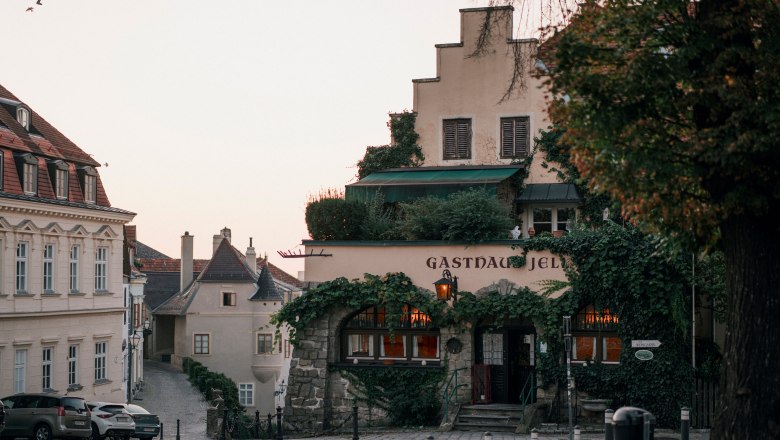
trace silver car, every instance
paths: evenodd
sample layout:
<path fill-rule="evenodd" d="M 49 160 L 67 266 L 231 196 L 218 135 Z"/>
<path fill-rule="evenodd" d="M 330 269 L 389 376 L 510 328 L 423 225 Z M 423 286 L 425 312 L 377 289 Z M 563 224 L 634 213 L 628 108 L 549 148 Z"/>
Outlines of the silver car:
<path fill-rule="evenodd" d="M 50 440 L 55 437 L 89 438 L 92 433 L 90 425 L 90 412 L 83 398 L 50 394 L 29 394 L 22 393 L 2 398 L 5 414 L 4 426 L 0 432 L 0 437 L 5 438 L 27 437 L 37 440 Z"/>

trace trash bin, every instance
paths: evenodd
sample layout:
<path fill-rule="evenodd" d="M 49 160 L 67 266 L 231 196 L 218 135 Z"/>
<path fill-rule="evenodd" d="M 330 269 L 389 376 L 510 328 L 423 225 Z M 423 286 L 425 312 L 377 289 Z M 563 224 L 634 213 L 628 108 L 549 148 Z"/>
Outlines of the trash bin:
<path fill-rule="evenodd" d="M 643 409 L 635 407 L 623 407 L 614 412 L 612 421 L 614 440 L 654 440 L 655 417 L 649 412 Z M 650 436 L 644 437 L 645 423 L 645 416 L 649 418 L 647 428 Z"/>

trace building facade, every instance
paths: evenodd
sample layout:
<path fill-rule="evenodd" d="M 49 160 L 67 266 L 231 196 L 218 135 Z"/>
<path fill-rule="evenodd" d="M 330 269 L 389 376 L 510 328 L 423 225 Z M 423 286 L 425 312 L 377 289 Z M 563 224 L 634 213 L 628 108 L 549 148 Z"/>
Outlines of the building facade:
<path fill-rule="evenodd" d="M 6 89 L 0 86 L 0 229 L 0 395 L 4 396 L 19 392 L 55 392 L 74 395 L 96 400 L 124 401 L 126 394 L 126 331 L 127 307 L 123 281 L 123 226 L 136 214 L 111 206 L 97 171 L 99 164 Z"/>

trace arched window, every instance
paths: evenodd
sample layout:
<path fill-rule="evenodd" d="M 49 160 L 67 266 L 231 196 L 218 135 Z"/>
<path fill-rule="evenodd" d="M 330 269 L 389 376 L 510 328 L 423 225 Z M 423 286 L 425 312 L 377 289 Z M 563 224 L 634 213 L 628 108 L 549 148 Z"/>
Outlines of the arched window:
<path fill-rule="evenodd" d="M 586 305 L 575 317 L 572 323 L 572 361 L 583 362 L 588 361 L 606 363 L 619 363 L 622 350 L 622 341 L 618 334 L 619 317 L 607 308 L 598 310 L 592 305 Z"/>
<path fill-rule="evenodd" d="M 431 318 L 416 308 L 405 304 L 391 336 L 387 323 L 388 316 L 385 306 L 376 306 L 367 308 L 359 312 L 347 321 L 342 331 L 342 361 L 354 364 L 391 363 L 437 365 L 440 360 L 439 347 L 439 330 L 431 327 Z"/>

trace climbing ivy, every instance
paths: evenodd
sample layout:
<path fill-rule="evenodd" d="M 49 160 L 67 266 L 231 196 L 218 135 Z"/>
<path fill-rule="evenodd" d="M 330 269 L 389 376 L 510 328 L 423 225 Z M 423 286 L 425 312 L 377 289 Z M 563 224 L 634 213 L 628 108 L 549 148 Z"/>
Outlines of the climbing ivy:
<path fill-rule="evenodd" d="M 392 115 L 389 124 L 394 144 L 388 145 L 367 147 L 364 157 L 357 163 L 358 171 L 358 178 L 361 179 L 376 171 L 392 168 L 419 166 L 424 159 L 421 147 L 417 144 L 420 135 L 414 129 L 417 113 L 405 111 L 399 114 Z"/>

